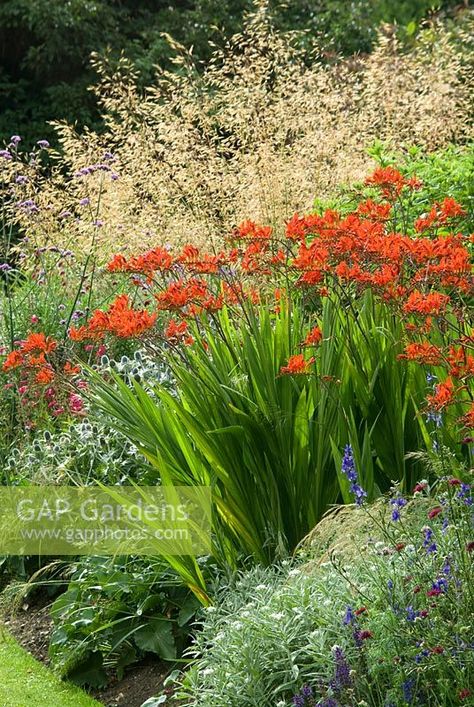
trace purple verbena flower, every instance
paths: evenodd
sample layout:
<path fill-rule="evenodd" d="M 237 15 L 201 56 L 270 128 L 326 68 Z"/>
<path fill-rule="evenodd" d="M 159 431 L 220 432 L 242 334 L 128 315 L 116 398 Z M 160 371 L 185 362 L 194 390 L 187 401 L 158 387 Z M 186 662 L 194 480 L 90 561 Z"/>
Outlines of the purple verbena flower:
<path fill-rule="evenodd" d="M 40 210 L 32 199 L 28 199 L 26 200 L 18 203 L 17 207 L 28 213 L 36 213 Z"/>

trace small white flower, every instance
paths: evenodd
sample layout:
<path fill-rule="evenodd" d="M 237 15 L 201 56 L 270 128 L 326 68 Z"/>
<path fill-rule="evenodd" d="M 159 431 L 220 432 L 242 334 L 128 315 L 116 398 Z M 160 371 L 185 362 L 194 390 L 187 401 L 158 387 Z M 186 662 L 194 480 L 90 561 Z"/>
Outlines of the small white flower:
<path fill-rule="evenodd" d="M 290 571 L 289 570 L 288 576 L 291 577 L 295 577 L 300 575 L 301 574 L 301 570 L 295 568 Z"/>
<path fill-rule="evenodd" d="M 275 612 L 271 614 L 270 613 L 271 618 L 277 621 L 279 621 L 285 618 L 285 614 L 282 612 Z"/>

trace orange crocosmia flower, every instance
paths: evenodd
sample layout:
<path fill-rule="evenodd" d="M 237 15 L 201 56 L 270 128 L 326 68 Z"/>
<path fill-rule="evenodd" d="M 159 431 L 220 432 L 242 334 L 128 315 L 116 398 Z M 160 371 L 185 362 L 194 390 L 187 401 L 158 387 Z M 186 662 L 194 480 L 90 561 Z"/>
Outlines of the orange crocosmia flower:
<path fill-rule="evenodd" d="M 116 254 L 112 259 L 107 265 L 107 270 L 110 272 L 121 272 L 127 270 L 127 261 L 125 257 L 121 254 Z"/>
<path fill-rule="evenodd" d="M 295 213 L 286 225 L 286 237 L 291 240 L 296 241 L 304 241 L 306 235 L 314 233 L 325 226 L 325 217 L 322 217 L 316 214 L 310 214 L 302 217 Z"/>
<path fill-rule="evenodd" d="M 447 360 L 450 366 L 449 375 L 458 378 L 465 378 L 474 375 L 474 356 L 468 355 L 466 349 L 463 347 L 457 347 L 452 346 L 449 350 Z"/>
<path fill-rule="evenodd" d="M 440 411 L 452 402 L 454 397 L 454 385 L 452 380 L 449 376 L 443 383 L 440 383 L 435 386 L 435 394 L 427 396 L 427 400 L 430 407 Z"/>
<path fill-rule="evenodd" d="M 469 409 L 466 414 L 462 417 L 461 417 L 459 421 L 467 428 L 470 429 L 474 429 L 474 402 L 471 402 Z"/>
<path fill-rule="evenodd" d="M 80 373 L 81 369 L 79 365 L 73 365 L 70 361 L 66 361 L 65 365 L 63 370 L 66 375 L 76 375 Z"/>
<path fill-rule="evenodd" d="M 466 215 L 466 212 L 458 202 L 454 199 L 450 197 L 446 197 L 439 205 L 440 213 L 440 220 L 443 222 L 450 218 Z"/>
<path fill-rule="evenodd" d="M 371 186 L 377 186 L 382 188 L 382 192 L 386 198 L 399 194 L 404 186 L 409 185 L 409 183 L 398 170 L 390 166 L 386 167 L 380 167 L 375 170 L 372 175 L 366 178 L 365 184 Z"/>
<path fill-rule="evenodd" d="M 298 354 L 290 357 L 286 366 L 282 366 L 280 369 L 280 375 L 294 375 L 307 374 L 311 372 L 311 366 L 314 362 L 316 358 L 312 357 L 306 361 L 303 354 Z"/>
<path fill-rule="evenodd" d="M 33 366 L 42 366 L 46 364 L 46 360 L 44 352 L 40 352 L 38 356 L 30 355 L 28 359 L 28 365 Z"/>
<path fill-rule="evenodd" d="M 104 335 L 102 331 L 98 330 L 92 331 L 88 326 L 84 325 L 78 328 L 70 327 L 69 332 L 69 338 L 73 341 L 81 342 L 87 340 L 93 339 L 98 340 L 102 339 Z"/>
<path fill-rule="evenodd" d="M 296 284 L 300 286 L 311 286 L 317 284 L 321 282 L 323 278 L 323 274 L 321 270 L 315 270 L 310 270 L 304 273 L 298 280 Z"/>
<path fill-rule="evenodd" d="M 287 256 L 286 255 L 284 251 L 280 250 L 278 250 L 276 254 L 275 254 L 271 257 L 270 261 L 272 265 L 277 265 L 285 262 Z"/>
<path fill-rule="evenodd" d="M 174 342 L 180 341 L 185 335 L 187 331 L 188 327 L 188 323 L 184 320 L 178 323 L 173 318 L 169 323 L 165 330 L 165 336 L 169 341 Z"/>
<path fill-rule="evenodd" d="M 319 327 L 315 326 L 307 335 L 304 341 L 304 346 L 314 346 L 320 343 L 323 337 L 323 335 Z"/>
<path fill-rule="evenodd" d="M 133 257 L 127 261 L 122 254 L 115 255 L 111 262 L 108 264 L 107 269 L 112 272 L 123 272 L 142 273 L 146 275 L 150 278 L 153 273 L 158 270 L 169 270 L 173 264 L 173 257 L 165 248 L 157 247 L 141 255 Z"/>
<path fill-rule="evenodd" d="M 87 325 L 82 326 L 78 329 L 71 328 L 69 334 L 71 339 L 77 341 L 81 341 L 89 339 L 102 339 L 105 333 L 110 333 L 122 338 L 137 337 L 153 326 L 156 320 L 156 314 L 150 314 L 145 310 L 135 310 L 130 307 L 128 295 L 124 294 L 118 296 L 110 306 L 107 312 L 100 310 L 96 310 L 92 315 Z"/>
<path fill-rule="evenodd" d="M 184 263 L 193 262 L 199 259 L 200 251 L 197 247 L 191 244 L 186 244 L 188 245 L 183 246 L 181 253 L 178 258 L 178 261 Z"/>
<path fill-rule="evenodd" d="M 338 277 L 346 279 L 350 277 L 351 269 L 346 261 L 341 261 L 337 266 L 335 269 L 336 274 Z"/>
<path fill-rule="evenodd" d="M 414 175 L 414 176 L 407 180 L 406 183 L 409 188 L 416 190 L 420 189 L 423 185 L 423 182 Z"/>
<path fill-rule="evenodd" d="M 23 364 L 24 360 L 23 354 L 16 350 L 9 353 L 6 358 L 3 364 L 2 368 L 5 372 L 9 370 L 14 369 L 18 367 Z"/>
<path fill-rule="evenodd" d="M 437 208 L 433 206 L 428 214 L 420 217 L 415 221 L 414 226 L 416 232 L 422 232 L 431 228 L 438 218 Z"/>
<path fill-rule="evenodd" d="M 300 217 L 296 212 L 291 219 L 287 222 L 286 227 L 286 237 L 291 240 L 304 240 L 307 233 L 307 228 L 306 221 L 304 217 Z"/>
<path fill-rule="evenodd" d="M 31 333 L 20 345 L 20 350 L 24 353 L 38 352 L 49 353 L 56 349 L 57 344 L 51 337 L 47 337 L 44 333 Z"/>
<path fill-rule="evenodd" d="M 186 265 L 190 271 L 198 273 L 207 274 L 217 273 L 220 266 L 224 265 L 228 259 L 227 255 L 222 251 L 215 255 L 207 253 L 201 254 L 198 248 L 192 245 L 185 245 L 183 248 L 181 253 L 177 260 L 180 263 Z"/>
<path fill-rule="evenodd" d="M 434 292 L 426 294 L 415 290 L 409 296 L 403 308 L 404 312 L 409 313 L 417 313 L 426 315 L 433 314 L 439 314 L 445 310 L 447 304 L 450 300 L 450 296 L 438 292 Z"/>
<path fill-rule="evenodd" d="M 283 288 L 275 288 L 274 292 L 274 296 L 276 301 L 280 301 L 283 298 L 287 299 L 286 298 L 287 293 L 286 288 L 282 289 Z"/>
<path fill-rule="evenodd" d="M 119 295 L 109 308 L 107 313 L 108 321 L 108 330 L 112 333 L 122 338 L 135 337 L 140 335 L 153 326 L 157 317 L 156 313 L 150 314 L 145 310 L 135 310 L 130 307 L 128 295 Z"/>
<path fill-rule="evenodd" d="M 247 220 L 240 224 L 234 232 L 233 236 L 235 239 L 264 240 L 270 239 L 272 232 L 272 226 L 261 226 L 250 220 Z"/>
<path fill-rule="evenodd" d="M 357 212 L 359 214 L 373 220 L 385 220 L 389 217 L 392 206 L 390 203 L 386 203 L 378 204 L 371 199 L 367 199 L 366 201 L 362 202 L 358 205 Z"/>
<path fill-rule="evenodd" d="M 36 373 L 35 380 L 38 384 L 43 385 L 47 385 L 53 381 L 54 377 L 54 372 L 49 368 L 42 368 Z"/>
<path fill-rule="evenodd" d="M 416 343 L 408 344 L 405 349 L 405 354 L 400 355 L 400 358 L 405 358 L 409 360 L 413 360 L 426 365 L 438 365 L 441 360 L 441 350 L 437 347 L 426 342 L 422 343 Z"/>
<path fill-rule="evenodd" d="M 192 279 L 186 282 L 181 280 L 171 283 L 166 290 L 155 296 L 160 309 L 180 309 L 190 304 L 200 304 L 203 298 L 207 296 L 207 283 L 203 280 Z"/>

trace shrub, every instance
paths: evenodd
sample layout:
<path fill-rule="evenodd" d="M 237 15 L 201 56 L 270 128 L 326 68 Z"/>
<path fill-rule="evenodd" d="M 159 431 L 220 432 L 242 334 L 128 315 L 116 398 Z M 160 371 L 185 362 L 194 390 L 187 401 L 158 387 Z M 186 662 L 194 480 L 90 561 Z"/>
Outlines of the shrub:
<path fill-rule="evenodd" d="M 430 489 L 426 481 L 418 485 L 411 500 L 395 491 L 390 499 L 366 509 L 348 509 L 331 546 L 321 558 L 314 548 L 306 562 L 288 563 L 279 569 L 256 569 L 239 577 L 236 583 L 222 591 L 216 605 L 208 609 L 192 652 L 196 662 L 184 676 L 180 694 L 187 705 L 243 707 L 257 704 L 261 707 L 330 705 L 334 707 L 364 703 L 372 706 L 413 704 L 450 705 L 470 704 L 474 665 L 472 641 L 472 499 L 470 486 L 456 477 L 447 477 Z M 348 524 L 356 536 L 348 542 Z M 340 547 L 352 546 L 349 557 Z M 357 531 L 360 522 L 365 529 Z"/>

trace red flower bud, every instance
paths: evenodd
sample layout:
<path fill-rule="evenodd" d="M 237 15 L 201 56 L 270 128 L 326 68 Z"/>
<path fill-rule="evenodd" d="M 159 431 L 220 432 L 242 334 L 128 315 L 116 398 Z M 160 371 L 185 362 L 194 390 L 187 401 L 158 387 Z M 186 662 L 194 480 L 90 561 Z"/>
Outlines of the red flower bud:
<path fill-rule="evenodd" d="M 429 519 L 432 519 L 438 516 L 443 510 L 441 506 L 438 506 L 429 511 L 428 516 Z"/>

